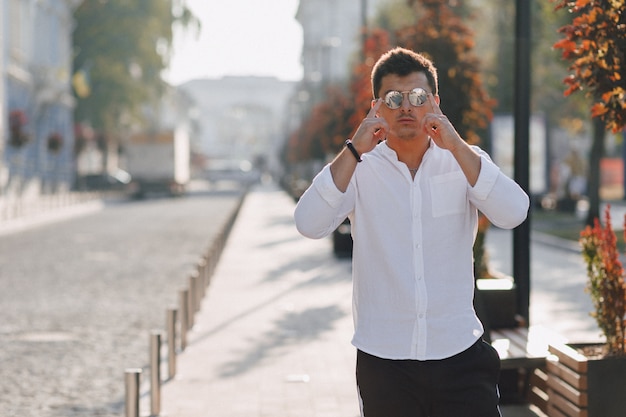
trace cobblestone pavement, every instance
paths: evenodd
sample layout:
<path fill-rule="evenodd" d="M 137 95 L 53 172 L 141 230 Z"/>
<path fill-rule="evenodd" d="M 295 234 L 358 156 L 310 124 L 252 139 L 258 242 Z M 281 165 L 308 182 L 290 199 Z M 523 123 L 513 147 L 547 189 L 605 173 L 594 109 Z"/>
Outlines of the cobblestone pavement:
<path fill-rule="evenodd" d="M 2 314 L 0 325 L 0 417 L 22 417 L 123 416 L 124 370 L 130 367 L 145 367 L 149 361 L 149 334 L 152 329 L 165 329 L 166 308 L 178 302 L 178 291 L 183 288 L 190 272 L 239 201 L 241 193 L 232 191 L 207 191 L 179 199 L 158 199 L 135 202 L 120 202 L 95 210 L 91 206 L 86 212 L 69 219 L 45 222 L 31 228 L 22 225 L 19 230 L 0 236 L 0 307 Z"/>

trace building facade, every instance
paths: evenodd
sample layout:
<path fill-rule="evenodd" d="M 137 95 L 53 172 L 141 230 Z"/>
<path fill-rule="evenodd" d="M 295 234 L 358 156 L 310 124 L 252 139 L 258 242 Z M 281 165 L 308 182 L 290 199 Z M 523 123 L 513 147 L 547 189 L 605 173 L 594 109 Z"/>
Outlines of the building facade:
<path fill-rule="evenodd" d="M 2 112 L 0 156 L 0 193 L 5 199 L 34 197 L 41 194 L 61 192 L 70 188 L 74 177 L 74 149 L 73 118 L 74 100 L 71 88 L 73 11 L 83 0 L 1 0 L 2 55 L 0 59 L 2 103 Z"/>
<path fill-rule="evenodd" d="M 252 162 L 262 159 L 270 170 L 276 171 L 279 166 L 278 156 L 285 137 L 285 124 L 289 118 L 288 102 L 294 91 L 296 82 L 282 81 L 272 77 L 243 77 L 229 76 L 217 79 L 200 79 L 190 81 L 178 87 L 187 95 L 192 98 L 196 106 L 195 110 L 198 127 L 199 148 L 209 161 L 214 160 L 246 160 Z"/>
<path fill-rule="evenodd" d="M 363 30 L 378 10 L 379 5 L 384 3 L 384 0 L 300 0 L 296 18 L 300 23 L 303 29 L 303 46 L 302 50 L 303 82 L 312 85 L 323 83 L 343 83 L 349 78 L 351 65 L 360 59 Z"/>
<path fill-rule="evenodd" d="M 303 38 L 302 55 L 303 77 L 290 101 L 289 107 L 291 114 L 286 130 L 295 131 L 317 103 L 325 99 L 326 89 L 330 85 L 346 88 L 350 78 L 352 66 L 361 59 L 361 49 L 364 31 L 377 14 L 381 6 L 387 5 L 388 0 L 300 0 L 295 19 L 302 25 Z"/>

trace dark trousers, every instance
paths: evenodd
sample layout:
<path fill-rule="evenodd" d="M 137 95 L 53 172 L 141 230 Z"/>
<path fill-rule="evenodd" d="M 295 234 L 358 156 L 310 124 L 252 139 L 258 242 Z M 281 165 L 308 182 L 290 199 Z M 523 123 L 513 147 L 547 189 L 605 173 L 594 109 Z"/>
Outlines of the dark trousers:
<path fill-rule="evenodd" d="M 357 382 L 361 403 L 362 416 L 367 417 L 501 417 L 498 406 L 499 396 L 497 385 L 500 367 L 500 360 L 497 353 L 490 344 L 480 340 L 465 351 L 446 359 L 423 361 L 382 359 L 357 350 Z"/>

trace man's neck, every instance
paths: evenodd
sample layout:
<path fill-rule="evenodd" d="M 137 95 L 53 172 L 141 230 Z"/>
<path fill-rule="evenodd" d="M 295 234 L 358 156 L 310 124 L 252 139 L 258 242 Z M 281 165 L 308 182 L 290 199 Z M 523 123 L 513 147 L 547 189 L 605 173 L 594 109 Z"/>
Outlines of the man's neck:
<path fill-rule="evenodd" d="M 405 139 L 387 139 L 387 145 L 396 152 L 399 161 L 405 163 L 409 169 L 417 169 L 420 165 L 424 155 L 430 146 L 430 138 L 416 138 L 418 137 L 409 140 Z"/>

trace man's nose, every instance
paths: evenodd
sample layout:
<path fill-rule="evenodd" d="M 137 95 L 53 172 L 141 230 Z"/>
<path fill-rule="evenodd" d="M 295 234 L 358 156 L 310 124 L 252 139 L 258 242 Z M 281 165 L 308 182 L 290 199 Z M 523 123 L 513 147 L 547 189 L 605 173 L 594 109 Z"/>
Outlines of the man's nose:
<path fill-rule="evenodd" d="M 401 108 L 404 110 L 410 110 L 411 108 L 412 107 L 410 102 L 408 93 L 403 93 L 402 96 L 402 101 Z"/>

